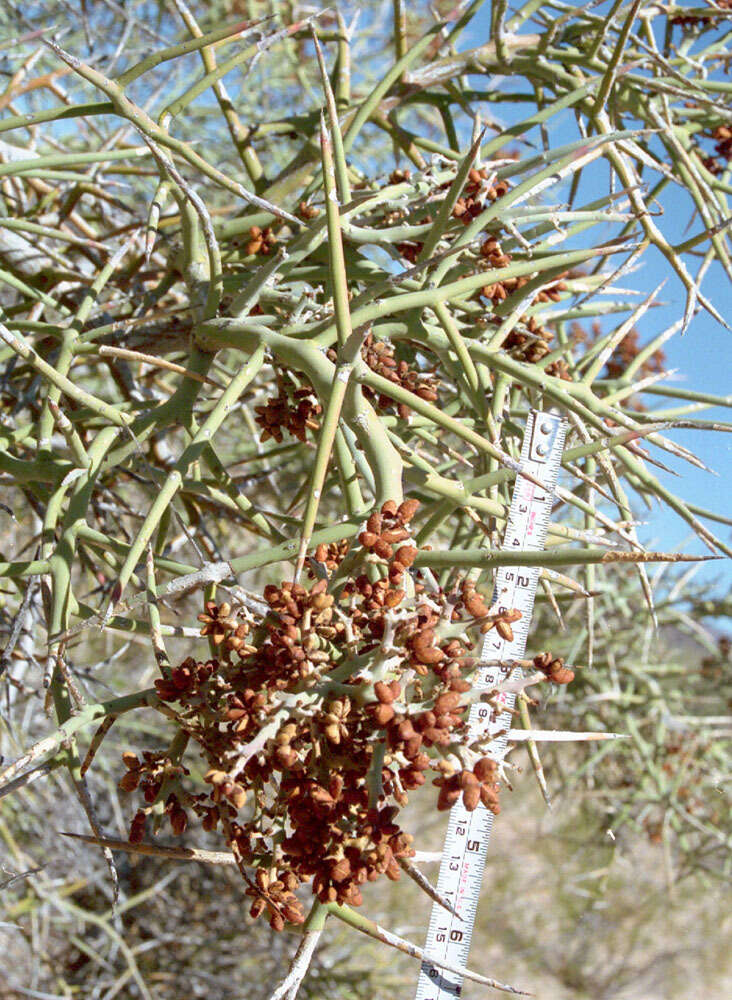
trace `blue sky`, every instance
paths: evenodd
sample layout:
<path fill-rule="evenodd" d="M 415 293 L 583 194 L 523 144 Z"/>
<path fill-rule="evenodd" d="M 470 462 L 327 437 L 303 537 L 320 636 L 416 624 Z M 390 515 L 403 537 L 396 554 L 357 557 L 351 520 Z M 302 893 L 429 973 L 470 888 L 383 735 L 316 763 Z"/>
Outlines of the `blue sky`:
<path fill-rule="evenodd" d="M 714 476 L 663 452 L 654 451 L 678 476 L 654 469 L 662 483 L 683 499 L 727 516 L 732 516 L 732 505 L 729 500 L 732 483 L 732 435 L 708 431 L 675 429 L 668 432 L 668 436 L 691 450 L 719 475 Z M 699 391 L 732 398 L 731 332 L 727 331 L 705 311 L 700 311 L 693 319 L 684 335 L 676 334 L 664 347 L 668 368 L 679 370 L 666 384 L 689 387 Z M 644 342 L 667 328 L 684 314 L 685 288 L 660 253 L 649 251 L 644 255 L 642 268 L 622 280 L 622 286 L 636 288 L 646 295 L 666 278 L 666 283 L 659 297 L 663 304 L 649 311 L 638 324 Z M 687 524 L 672 511 L 658 505 L 648 512 L 639 502 L 637 515 L 648 523 L 639 528 L 640 538 L 651 548 L 668 550 L 681 545 L 686 552 L 702 553 L 706 551 Z M 672 244 L 701 231 L 702 225 L 697 215 L 689 224 L 691 203 L 681 204 L 678 187 L 667 187 L 659 199 L 663 214 L 656 222 Z M 730 283 L 721 266 L 715 262 L 707 272 L 701 289 L 732 325 Z M 732 585 L 732 560 L 726 559 L 702 565 L 697 578 L 718 582 L 717 590 L 724 594 Z M 459 48 L 483 44 L 489 36 L 490 3 L 484 3 Z M 572 119 L 568 116 L 549 124 L 551 145 L 560 145 L 577 137 Z M 729 408 L 715 407 L 688 414 L 691 419 L 732 421 Z M 732 527 L 704 521 L 723 542 L 732 542 Z M 649 397 L 651 409 L 683 405 L 683 401 L 657 396 Z M 607 189 L 593 191 L 586 183 L 580 190 L 577 205 L 605 193 Z M 694 275 L 702 262 L 700 257 L 689 260 L 690 271 Z M 506 104 L 490 109 L 500 118 L 506 114 Z M 603 7 L 596 7 L 593 12 L 602 13 Z"/>

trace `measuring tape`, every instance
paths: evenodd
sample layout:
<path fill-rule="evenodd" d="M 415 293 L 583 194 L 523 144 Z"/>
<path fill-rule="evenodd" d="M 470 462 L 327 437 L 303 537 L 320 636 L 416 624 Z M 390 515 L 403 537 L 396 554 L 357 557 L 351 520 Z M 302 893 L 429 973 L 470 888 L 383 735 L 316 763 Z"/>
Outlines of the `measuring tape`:
<path fill-rule="evenodd" d="M 436 961 L 466 967 L 494 815 L 481 804 L 472 812 L 466 810 L 460 798 L 451 811 L 436 889 L 459 916 L 454 916 L 437 903 L 433 904 L 424 953 Z M 553 414 L 532 410 L 529 415 L 521 455 L 521 466 L 544 485 L 545 490 L 519 475 L 514 488 L 503 546 L 504 550 L 542 550 L 545 544 L 554 492 L 557 482 L 566 428 L 561 418 Z M 481 654 L 481 662 L 521 660 L 524 656 L 540 569 L 509 566 L 498 569 L 494 599 L 499 609 L 518 609 L 523 615 L 512 626 L 514 638 L 510 641 L 502 640 L 493 629 L 486 634 Z M 473 704 L 469 717 L 469 740 L 505 731 L 490 746 L 490 755 L 500 762 L 507 750 L 506 733 L 512 724 L 508 709 L 513 709 L 515 694 L 501 693 L 496 700 L 507 708 L 496 718 L 493 708 L 483 703 Z M 461 996 L 462 978 L 426 961 L 422 963 L 415 1000 L 443 1000 Z M 498 666 L 479 666 L 474 684 L 479 690 L 494 690 L 506 677 L 511 668 Z"/>

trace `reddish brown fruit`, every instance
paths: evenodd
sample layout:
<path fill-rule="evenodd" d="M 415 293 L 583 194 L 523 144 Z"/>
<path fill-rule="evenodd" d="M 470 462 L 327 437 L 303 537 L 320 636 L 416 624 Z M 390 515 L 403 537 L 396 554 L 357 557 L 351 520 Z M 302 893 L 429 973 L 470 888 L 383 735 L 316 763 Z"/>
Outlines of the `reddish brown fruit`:
<path fill-rule="evenodd" d="M 477 762 L 474 768 L 474 773 L 481 783 L 494 780 L 497 770 L 497 763 L 490 758 L 484 757 Z"/>
<path fill-rule="evenodd" d="M 444 657 L 443 652 L 438 648 L 431 645 L 429 639 L 417 636 L 413 642 L 412 646 L 414 658 L 420 663 L 427 665 L 433 665 L 440 662 Z"/>
<path fill-rule="evenodd" d="M 138 811 L 132 821 L 129 833 L 129 842 L 132 844 L 138 844 L 142 842 L 145 834 L 146 816 L 142 811 Z"/>
<path fill-rule="evenodd" d="M 397 563 L 404 567 L 405 569 L 413 565 L 418 554 L 418 551 L 416 547 L 411 545 L 407 545 L 399 548 L 396 553 L 394 558 L 396 563 Z"/>
<path fill-rule="evenodd" d="M 439 811 L 444 811 L 449 810 L 453 806 L 460 796 L 460 790 L 457 788 L 453 788 L 443 783 L 438 798 L 437 807 Z"/>
<path fill-rule="evenodd" d="M 399 527 L 397 528 L 389 529 L 382 532 L 381 536 L 382 540 L 392 545 L 396 544 L 409 538 L 409 532 L 403 528 Z"/>
<path fill-rule="evenodd" d="M 400 589 L 398 590 L 389 591 L 386 595 L 384 603 L 387 608 L 392 609 L 396 607 L 401 603 L 405 596 L 405 591 Z"/>
<path fill-rule="evenodd" d="M 389 704 L 395 699 L 395 695 L 390 685 L 382 681 L 374 683 L 374 692 L 379 702 Z"/>
<path fill-rule="evenodd" d="M 172 810 L 170 817 L 171 827 L 175 836 L 181 836 L 185 831 L 187 827 L 187 816 L 184 810 L 180 808 Z"/>
<path fill-rule="evenodd" d="M 574 671 L 562 665 L 560 661 L 555 661 L 561 665 L 556 667 L 552 664 L 548 675 L 551 682 L 562 685 L 570 683 L 575 677 Z"/>
<path fill-rule="evenodd" d="M 374 552 L 381 558 L 386 560 L 391 559 L 393 552 L 392 546 L 382 537 L 379 537 L 373 547 Z"/>
<path fill-rule="evenodd" d="M 475 618 L 482 617 L 488 614 L 489 610 L 486 606 L 482 598 L 476 591 L 464 597 L 464 603 L 468 612 Z"/>
<path fill-rule="evenodd" d="M 435 702 L 434 710 L 437 715 L 442 715 L 450 712 L 459 707 L 459 693 L 452 691 L 439 695 Z"/>
<path fill-rule="evenodd" d="M 420 502 L 415 499 L 407 499 L 399 505 L 396 513 L 399 521 L 404 524 L 410 522 L 419 508 Z"/>
<path fill-rule="evenodd" d="M 480 799 L 485 808 L 494 813 L 494 815 L 498 815 L 500 811 L 498 792 L 490 786 L 483 784 L 480 788 Z"/>
<path fill-rule="evenodd" d="M 395 716 L 394 710 L 390 704 L 380 703 L 373 708 L 372 712 L 374 720 L 379 726 L 383 727 L 393 720 Z"/>
<path fill-rule="evenodd" d="M 334 863 L 330 871 L 330 877 L 334 882 L 339 883 L 345 881 L 351 874 L 351 865 L 347 858 L 344 858 Z"/>
<path fill-rule="evenodd" d="M 476 783 L 465 788 L 463 792 L 463 802 L 465 809 L 469 812 L 475 811 L 481 799 L 481 787 L 476 781 Z"/>
<path fill-rule="evenodd" d="M 382 516 L 378 511 L 374 511 L 369 517 L 367 521 L 367 530 L 377 535 L 381 535 L 382 525 Z"/>
<path fill-rule="evenodd" d="M 118 783 L 118 787 L 125 792 L 129 792 L 133 791 L 139 786 L 140 776 L 139 772 L 132 770 L 128 770 L 123 776 Z"/>

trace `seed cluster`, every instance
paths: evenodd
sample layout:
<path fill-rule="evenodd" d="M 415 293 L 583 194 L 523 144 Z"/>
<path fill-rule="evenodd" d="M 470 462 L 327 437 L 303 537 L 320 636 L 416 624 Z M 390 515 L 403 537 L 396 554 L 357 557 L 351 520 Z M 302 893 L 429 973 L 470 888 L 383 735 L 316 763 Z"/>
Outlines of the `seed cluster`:
<path fill-rule="evenodd" d="M 382 876 L 398 880 L 401 860 L 412 855 L 411 839 L 395 821 L 411 790 L 423 785 L 430 770 L 438 790 L 437 809 L 447 809 L 462 795 L 467 810 L 482 805 L 499 812 L 498 766 L 487 744 L 465 742 L 467 699 L 475 666 L 471 633 L 495 628 L 508 640 L 519 611 L 493 612 L 474 585 L 466 581 L 457 592 L 428 591 L 415 564 L 419 552 L 411 538 L 411 522 L 419 505 L 415 499 L 398 504 L 390 500 L 367 518 L 353 553 L 364 572 L 342 578 L 343 545 L 319 546 L 314 555 L 330 575 L 307 586 L 292 582 L 265 586 L 263 597 L 269 610 L 260 616 L 210 601 L 200 616 L 201 634 L 209 639 L 217 655 L 203 663 L 190 656 L 155 683 L 158 695 L 179 728 L 179 736 L 198 744 L 205 790 L 193 793 L 183 783 L 190 773 L 179 761 L 183 751 L 124 755 L 126 771 L 119 785 L 128 792 L 140 788 L 144 802 L 132 821 L 130 840 L 142 841 L 148 817 L 165 812 L 176 835 L 185 831 L 190 813 L 202 819 L 205 830 L 220 829 L 245 874 L 253 917 L 266 912 L 274 928 L 305 919 L 296 889 L 307 882 L 320 900 L 360 905 L 362 884 Z M 544 653 L 540 668 L 557 684 L 571 680 L 561 662 Z"/>
<path fill-rule="evenodd" d="M 523 330 L 514 328 L 501 346 L 510 351 L 520 360 L 535 363 L 541 361 L 550 351 L 548 345 L 554 337 L 553 333 L 540 325 L 534 316 L 526 318 Z M 498 305 L 528 282 L 528 277 L 520 276 L 488 284 L 481 289 L 479 295 L 492 301 L 493 305 Z M 489 268 L 496 269 L 506 267 L 512 259 L 512 255 L 504 252 L 497 238 L 491 235 L 482 243 L 480 253 Z M 533 303 L 560 302 L 561 292 L 566 291 L 566 284 L 560 279 L 538 293 L 533 299 Z"/>
<path fill-rule="evenodd" d="M 681 14 L 674 14 L 669 18 L 670 24 L 686 27 L 694 27 L 698 25 L 700 21 L 708 19 L 711 15 L 712 11 L 705 7 L 700 7 Z M 713 10 L 728 10 L 732 11 L 732 0 L 716 0 Z"/>
<path fill-rule="evenodd" d="M 264 404 L 255 407 L 255 421 L 263 429 L 260 438 L 262 442 L 272 438 L 278 443 L 282 443 L 285 431 L 302 442 L 306 441 L 307 430 L 316 431 L 319 426 L 318 418 L 322 412 L 322 408 L 316 398 L 312 389 L 306 386 L 295 388 L 290 381 L 277 372 L 278 390 L 277 396 L 267 399 Z"/>
<path fill-rule="evenodd" d="M 277 241 L 277 236 L 269 226 L 263 229 L 258 226 L 251 226 L 249 232 L 249 241 L 246 248 L 247 255 L 268 255 Z"/>
<path fill-rule="evenodd" d="M 606 363 L 606 377 L 612 379 L 619 378 L 627 369 L 629 365 L 637 356 L 641 349 L 638 330 L 633 327 L 619 343 Z M 666 359 L 665 353 L 659 349 L 654 352 L 641 363 L 638 374 L 644 376 L 663 372 Z"/>
<path fill-rule="evenodd" d="M 539 363 L 550 353 L 550 345 L 554 337 L 554 333 L 539 323 L 535 316 L 523 317 L 523 322 L 513 328 L 503 342 L 501 346 L 519 360 L 529 363 Z M 485 286 L 479 291 L 478 296 L 489 299 L 495 307 L 526 284 L 529 279 L 523 276 L 492 283 Z M 507 266 L 512 259 L 511 254 L 504 253 L 496 236 L 490 235 L 481 246 L 481 256 L 491 269 L 498 269 Z M 566 290 L 566 283 L 560 279 L 539 292 L 533 299 L 533 303 L 560 301 L 561 293 Z M 564 359 L 557 359 L 546 366 L 547 373 L 566 380 L 570 380 L 569 369 Z"/>
<path fill-rule="evenodd" d="M 285 433 L 291 434 L 301 441 L 305 441 L 308 430 L 317 430 L 322 409 L 315 396 L 313 389 L 308 386 L 304 377 L 300 377 L 301 387 L 296 389 L 284 372 L 277 371 L 278 393 L 254 408 L 256 422 L 263 430 L 260 440 L 264 443 L 269 437 L 281 444 Z M 375 339 L 370 332 L 364 340 L 361 353 L 363 359 L 370 369 L 395 385 L 431 403 L 437 402 L 440 381 L 433 371 L 423 372 L 413 367 L 404 359 L 396 360 L 394 346 L 387 341 Z M 396 406 L 398 415 L 404 419 L 408 418 L 412 411 L 408 405 L 395 400 L 386 393 L 378 393 L 367 387 L 363 388 L 365 396 L 383 411 Z M 337 359 L 336 353 L 332 348 L 326 352 L 328 358 L 335 363 Z"/>
<path fill-rule="evenodd" d="M 349 541 L 346 539 L 330 543 L 318 545 L 315 550 L 314 558 L 329 574 L 336 570 L 347 554 L 349 549 Z M 309 568 L 308 573 L 311 578 L 315 576 L 313 570 Z"/>
<path fill-rule="evenodd" d="M 498 180 L 488 185 L 489 172 L 487 166 L 479 169 L 472 168 L 469 172 L 463 193 L 457 200 L 452 212 L 453 217 L 461 220 L 466 226 L 485 209 L 485 197 L 492 202 L 506 194 L 510 186 L 507 180 Z"/>
<path fill-rule="evenodd" d="M 375 340 L 370 333 L 366 338 L 362 350 L 362 356 L 369 368 L 391 382 L 427 401 L 433 403 L 437 401 L 440 381 L 434 372 L 422 372 L 413 368 L 404 360 L 395 360 L 393 346 L 384 340 Z M 374 399 L 381 410 L 396 405 L 399 416 L 405 419 L 410 415 L 411 409 L 404 403 L 396 403 L 388 394 L 382 393 L 377 394 L 366 387 L 365 394 L 368 398 Z"/>
<path fill-rule="evenodd" d="M 551 681 L 556 684 L 565 685 L 569 683 L 574 679 L 575 675 L 573 670 L 565 666 L 563 658 L 559 657 L 553 657 L 551 653 L 547 652 L 543 652 L 534 658 L 533 663 L 536 669 L 542 671 L 547 677 Z"/>
<path fill-rule="evenodd" d="M 433 371 L 423 372 L 414 368 L 404 359 L 396 360 L 394 346 L 386 340 L 374 338 L 371 332 L 365 338 L 360 355 L 371 370 L 391 382 L 427 401 L 433 403 L 437 401 L 440 381 Z M 383 410 L 396 406 L 399 416 L 406 419 L 412 412 L 409 406 L 403 403 L 396 403 L 387 393 L 376 393 L 368 387 L 364 387 L 364 396 Z M 335 352 L 329 351 L 328 356 L 335 362 Z"/>
<path fill-rule="evenodd" d="M 485 209 L 485 200 L 494 201 L 506 194 L 510 186 L 505 179 L 488 184 L 489 172 L 485 166 L 479 169 L 472 168 L 469 173 L 461 195 L 456 201 L 451 212 L 452 218 L 461 220 L 466 227 Z M 416 263 L 424 244 L 419 241 L 411 240 L 396 244 L 398 251 L 412 264 Z M 395 183 L 410 179 L 412 173 L 408 170 L 399 170 L 391 173 L 390 182 Z M 426 215 L 419 224 L 430 224 L 433 220 L 432 215 Z M 439 190 L 447 190 L 451 185 L 447 183 L 440 186 Z M 399 221 L 400 216 L 396 214 L 390 221 L 395 222 Z"/>
<path fill-rule="evenodd" d="M 716 176 L 721 175 L 727 168 L 730 160 L 732 160 L 732 128 L 728 125 L 718 125 L 711 133 L 711 137 L 715 142 L 715 155 L 703 158 L 704 165 L 709 172 Z"/>

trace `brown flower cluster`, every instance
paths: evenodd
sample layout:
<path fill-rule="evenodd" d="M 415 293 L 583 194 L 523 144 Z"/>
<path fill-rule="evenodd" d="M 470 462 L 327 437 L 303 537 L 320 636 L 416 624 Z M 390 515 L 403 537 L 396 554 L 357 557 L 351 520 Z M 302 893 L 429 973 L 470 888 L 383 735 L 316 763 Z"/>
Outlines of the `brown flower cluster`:
<path fill-rule="evenodd" d="M 183 835 L 187 826 L 187 815 L 174 791 L 165 796 L 168 786 L 175 787 L 180 777 L 190 773 L 186 768 L 173 762 L 167 754 L 142 751 L 142 760 L 135 754 L 129 751 L 122 754 L 122 758 L 126 771 L 119 782 L 120 789 L 129 792 L 139 788 L 146 803 L 152 806 L 163 795 L 165 812 L 176 835 Z M 147 810 L 139 809 L 133 819 L 130 830 L 129 837 L 131 843 L 140 843 L 144 839 L 147 817 Z"/>
<path fill-rule="evenodd" d="M 320 213 L 320 209 L 317 207 L 312 205 L 305 201 L 300 201 L 297 211 L 298 216 L 305 221 L 309 221 L 317 217 Z"/>
<path fill-rule="evenodd" d="M 394 347 L 385 340 L 376 340 L 370 332 L 365 339 L 362 349 L 362 357 L 371 370 L 395 384 L 425 400 L 433 403 L 437 401 L 440 379 L 432 372 L 421 372 L 412 368 L 405 360 L 397 360 L 394 355 Z M 383 410 L 396 405 L 399 416 L 405 419 L 410 415 L 411 409 L 405 403 L 397 403 L 385 393 L 375 393 L 366 387 L 363 392 Z"/>
<path fill-rule="evenodd" d="M 700 148 L 698 151 L 703 165 L 713 176 L 719 176 L 727 169 L 729 162 L 732 158 L 732 127 L 723 124 L 716 127 L 708 133 L 704 133 L 703 137 L 714 141 L 715 155 L 705 155 Z"/>
<path fill-rule="evenodd" d="M 175 834 L 184 832 L 193 813 L 207 830 L 220 829 L 239 863 L 252 898 L 251 915 L 266 913 L 275 929 L 305 919 L 296 889 L 307 882 L 320 900 L 360 904 L 362 884 L 380 877 L 400 878 L 400 859 L 412 856 L 411 839 L 396 823 L 399 811 L 432 770 L 439 791 L 438 808 L 446 809 L 462 795 L 467 808 L 498 809 L 498 769 L 488 752 L 464 747 L 468 693 L 474 669 L 472 633 L 496 627 L 508 639 L 519 612 L 492 613 L 484 597 L 468 582 L 457 593 L 427 592 L 416 564 L 418 551 L 411 538 L 411 524 L 419 505 L 416 500 L 388 501 L 368 517 L 353 552 L 361 557 L 362 573 L 339 579 L 342 551 L 320 546 L 315 555 L 332 573 L 308 586 L 291 582 L 266 586 L 263 596 L 269 611 L 259 616 L 209 601 L 200 617 L 202 632 L 216 648 L 216 657 L 203 663 L 190 656 L 155 683 L 157 692 L 180 731 L 169 751 L 126 755 L 122 789 L 142 791 L 144 803 L 133 820 L 129 838 L 142 840 L 147 818 L 162 806 Z M 193 792 L 183 785 L 189 773 L 179 760 L 189 740 L 205 763 L 204 790 Z M 545 670 L 556 681 L 559 673 L 550 656 Z"/>
<path fill-rule="evenodd" d="M 521 612 L 514 609 L 508 609 L 492 614 L 483 597 L 476 589 L 475 584 L 471 581 L 465 581 L 462 586 L 461 593 L 461 601 L 457 603 L 453 612 L 453 621 L 461 621 L 463 608 L 470 618 L 472 618 L 480 623 L 480 631 L 483 635 L 495 627 L 501 638 L 509 642 L 513 641 L 514 637 L 511 625 L 521 618 Z"/>
<path fill-rule="evenodd" d="M 531 363 L 538 363 L 550 353 L 550 344 L 554 337 L 554 333 L 541 325 L 534 316 L 525 318 L 523 325 L 513 329 L 503 343 L 503 348 L 511 353 L 519 360 Z M 529 279 L 524 276 L 505 280 L 484 286 L 479 293 L 482 297 L 490 299 L 494 305 L 498 305 L 511 294 L 525 285 Z M 507 266 L 512 259 L 510 254 L 504 253 L 496 236 L 491 236 L 481 245 L 481 255 L 490 267 L 498 269 Z M 561 297 L 560 293 L 566 289 L 565 283 L 560 279 L 549 287 L 540 291 L 533 299 L 533 303 L 550 302 L 558 302 Z M 569 380 L 569 371 L 566 363 L 560 360 L 551 363 L 547 368 L 548 374 Z"/>
<path fill-rule="evenodd" d="M 525 285 L 529 279 L 526 275 L 483 286 L 480 295 L 489 299 L 496 305 L 503 301 L 511 294 Z M 492 269 L 499 269 L 507 266 L 512 259 L 512 255 L 503 251 L 497 237 L 491 235 L 482 243 L 480 252 L 487 265 Z M 535 303 L 556 302 L 560 301 L 562 291 L 566 290 L 566 284 L 560 279 L 538 293 L 533 300 Z M 544 331 L 538 333 L 539 327 L 533 317 L 527 321 L 528 330 L 535 336 L 550 340 L 553 335 Z"/>
<path fill-rule="evenodd" d="M 479 169 L 472 168 L 469 173 L 461 195 L 456 201 L 451 213 L 452 217 L 461 220 L 465 227 L 485 209 L 485 197 L 492 202 L 503 196 L 509 189 L 510 185 L 506 180 L 497 181 L 486 188 L 485 184 L 489 176 L 488 168 L 484 167 Z M 397 249 L 410 263 L 415 264 L 423 248 L 423 242 L 412 240 L 397 244 Z M 409 170 L 393 172 L 389 179 L 393 184 L 408 179 L 411 175 Z M 431 222 L 433 218 L 428 215 L 420 221 L 424 224 Z M 451 185 L 447 183 L 441 186 L 446 191 Z"/>
<path fill-rule="evenodd" d="M 641 349 L 638 329 L 632 328 L 615 349 L 607 362 L 605 373 L 606 377 L 612 379 L 620 377 L 626 370 L 628 366 L 636 357 Z M 663 371 L 666 358 L 665 354 L 660 348 L 642 362 L 638 373 L 644 376 L 658 373 Z M 598 326 L 596 336 L 600 333 Z"/>
<path fill-rule="evenodd" d="M 225 654 L 236 652 L 240 655 L 250 654 L 256 651 L 255 647 L 248 644 L 246 640 L 250 633 L 250 624 L 245 621 L 240 621 L 232 612 L 231 604 L 225 602 L 219 605 L 212 601 L 206 603 L 204 612 L 197 617 L 202 624 L 201 635 L 208 636 L 215 647 L 219 647 L 223 644 Z"/>
<path fill-rule="evenodd" d="M 481 803 L 490 811 L 497 815 L 500 811 L 497 775 L 498 767 L 495 760 L 485 757 L 477 761 L 472 770 L 465 769 L 449 774 L 444 774 L 432 782 L 440 788 L 437 806 L 438 810 L 449 810 L 463 795 L 463 803 L 467 811 L 472 811 Z"/>
<path fill-rule="evenodd" d="M 488 181 L 489 173 L 487 166 L 479 169 L 472 168 L 469 172 L 463 193 L 457 200 L 452 212 L 453 217 L 461 220 L 466 226 L 484 210 L 485 204 L 484 198 L 494 201 L 506 194 L 510 186 L 507 180 L 498 180 L 484 190 L 484 182 Z"/>
<path fill-rule="evenodd" d="M 277 443 L 283 442 L 284 432 L 291 434 L 302 442 L 306 441 L 307 430 L 317 430 L 319 426 L 318 418 L 322 412 L 322 408 L 316 398 L 312 389 L 306 386 L 296 388 L 278 372 L 278 395 L 267 400 L 264 404 L 255 407 L 255 421 L 263 429 L 260 439 L 262 443 L 272 437 Z"/>
<path fill-rule="evenodd" d="M 268 255 L 277 241 L 277 236 L 269 226 L 263 229 L 258 226 L 251 226 L 249 232 L 249 242 L 247 243 L 246 250 L 247 255 Z"/>
<path fill-rule="evenodd" d="M 712 15 L 711 11 L 707 8 L 703 7 L 698 7 L 682 14 L 674 14 L 670 19 L 670 24 L 686 27 L 693 27 L 698 25 L 700 21 L 709 19 Z M 732 11 L 732 0 L 715 0 L 715 9 L 728 10 Z"/>
<path fill-rule="evenodd" d="M 575 675 L 573 670 L 565 666 L 563 658 L 559 657 L 553 657 L 551 653 L 547 652 L 543 652 L 535 657 L 533 661 L 534 667 L 538 670 L 542 671 L 552 683 L 563 685 L 569 684 L 574 679 Z"/>
<path fill-rule="evenodd" d="M 326 544 L 322 543 L 316 547 L 314 555 L 314 560 L 322 565 L 329 574 L 333 573 L 338 567 L 345 557 L 349 549 L 349 541 L 345 539 Z M 312 569 L 308 568 L 308 574 L 310 578 L 314 578 L 315 574 Z"/>

